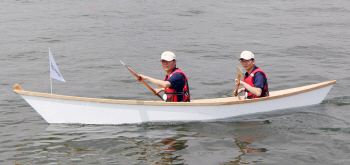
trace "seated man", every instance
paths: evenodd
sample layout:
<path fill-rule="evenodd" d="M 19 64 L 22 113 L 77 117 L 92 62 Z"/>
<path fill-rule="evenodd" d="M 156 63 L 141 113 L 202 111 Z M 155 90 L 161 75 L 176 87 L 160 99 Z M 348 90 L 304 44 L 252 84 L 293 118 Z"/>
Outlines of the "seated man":
<path fill-rule="evenodd" d="M 242 84 L 245 88 L 241 88 L 236 91 L 234 91 L 234 95 L 238 95 L 236 94 L 243 92 L 241 91 L 245 91 L 245 98 L 252 99 L 252 98 L 265 97 L 269 96 L 268 86 L 266 74 L 258 67 L 255 64 L 254 54 L 250 51 L 243 51 L 240 56 L 239 61 L 241 62 L 242 66 L 246 71 L 244 78 L 244 81 L 240 81 L 236 78 L 235 81 L 236 85 L 241 86 Z"/>
<path fill-rule="evenodd" d="M 186 76 L 180 69 L 176 67 L 176 57 L 174 53 L 169 51 L 166 51 L 162 53 L 161 58 L 162 66 L 164 70 L 167 74 L 164 80 L 161 80 L 140 74 L 140 78 L 139 81 L 143 80 L 147 80 L 161 88 L 154 89 L 156 92 L 157 95 L 160 92 L 165 91 L 165 98 L 163 97 L 165 101 L 172 102 L 189 102 L 190 100 L 190 94 L 188 85 L 188 81 Z"/>

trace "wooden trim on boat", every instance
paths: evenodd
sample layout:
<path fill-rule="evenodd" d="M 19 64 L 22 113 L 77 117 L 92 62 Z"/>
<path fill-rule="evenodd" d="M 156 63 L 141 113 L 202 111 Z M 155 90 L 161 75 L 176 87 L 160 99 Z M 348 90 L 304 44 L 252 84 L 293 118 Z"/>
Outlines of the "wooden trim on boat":
<path fill-rule="evenodd" d="M 191 102 L 166 102 L 162 101 L 134 100 L 109 99 L 93 98 L 72 96 L 51 94 L 47 93 L 33 92 L 23 90 L 17 83 L 14 87 L 14 91 L 16 94 L 32 96 L 60 99 L 80 101 L 95 102 L 103 103 L 120 104 L 140 105 L 167 106 L 213 106 L 222 105 L 241 104 L 262 101 L 280 98 L 295 95 L 325 87 L 336 83 L 336 80 L 329 81 L 300 87 L 299 87 L 282 90 L 271 92 L 269 97 L 265 97 L 253 99 L 246 99 L 242 96 L 221 98 L 205 99 L 192 100 Z"/>

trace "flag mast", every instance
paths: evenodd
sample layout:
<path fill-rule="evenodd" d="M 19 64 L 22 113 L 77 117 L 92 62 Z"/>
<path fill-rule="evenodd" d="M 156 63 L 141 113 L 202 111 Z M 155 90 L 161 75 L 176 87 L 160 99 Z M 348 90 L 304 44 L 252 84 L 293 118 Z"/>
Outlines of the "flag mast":
<path fill-rule="evenodd" d="M 51 91 L 51 95 L 52 93 L 52 83 L 51 70 L 51 61 L 49 59 L 49 65 L 50 63 L 49 67 L 50 65 L 50 77 Z M 49 52 L 52 52 L 50 50 L 50 46 L 49 48 Z M 49 57 L 50 59 L 50 55 L 49 53 Z"/>
<path fill-rule="evenodd" d="M 51 95 L 52 93 L 52 78 L 50 78 L 51 90 Z"/>

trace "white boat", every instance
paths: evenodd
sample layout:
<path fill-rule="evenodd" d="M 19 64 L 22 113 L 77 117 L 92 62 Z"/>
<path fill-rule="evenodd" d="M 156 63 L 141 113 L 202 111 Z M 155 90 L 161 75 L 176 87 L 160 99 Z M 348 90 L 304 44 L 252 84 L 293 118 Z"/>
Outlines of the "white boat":
<path fill-rule="evenodd" d="M 51 94 L 27 91 L 23 90 L 20 86 L 16 84 L 14 92 L 18 94 L 25 100 L 49 123 L 80 124 L 94 124 L 101 125 L 130 124 L 148 122 L 162 122 L 185 121 L 203 121 L 219 119 L 242 115 L 269 111 L 295 107 L 306 106 L 321 103 L 331 88 L 336 82 L 336 80 L 324 82 L 295 88 L 270 92 L 270 96 L 261 98 L 251 99 L 246 99 L 242 96 L 221 98 L 191 100 L 191 102 L 167 102 L 161 101 L 137 100 L 102 99 Z"/>

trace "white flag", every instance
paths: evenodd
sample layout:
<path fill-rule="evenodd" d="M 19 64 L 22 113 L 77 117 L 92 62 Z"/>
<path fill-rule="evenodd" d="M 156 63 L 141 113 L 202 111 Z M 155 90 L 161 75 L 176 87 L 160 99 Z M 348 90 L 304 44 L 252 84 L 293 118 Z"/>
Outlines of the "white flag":
<path fill-rule="evenodd" d="M 63 78 L 59 71 L 59 70 L 54 59 L 50 50 L 49 48 L 49 53 L 50 69 L 50 77 L 60 81 L 66 82 Z"/>

